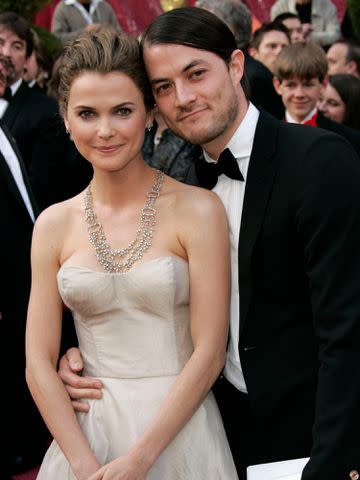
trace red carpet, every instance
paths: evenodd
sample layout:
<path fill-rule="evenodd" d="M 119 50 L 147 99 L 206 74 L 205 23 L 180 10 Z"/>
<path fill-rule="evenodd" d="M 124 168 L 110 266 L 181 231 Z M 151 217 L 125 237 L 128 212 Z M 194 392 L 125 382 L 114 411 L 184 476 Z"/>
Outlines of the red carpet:
<path fill-rule="evenodd" d="M 38 468 L 34 468 L 36 469 L 32 469 L 32 470 L 25 473 L 20 474 L 13 476 L 13 480 L 35 480 L 38 472 Z"/>

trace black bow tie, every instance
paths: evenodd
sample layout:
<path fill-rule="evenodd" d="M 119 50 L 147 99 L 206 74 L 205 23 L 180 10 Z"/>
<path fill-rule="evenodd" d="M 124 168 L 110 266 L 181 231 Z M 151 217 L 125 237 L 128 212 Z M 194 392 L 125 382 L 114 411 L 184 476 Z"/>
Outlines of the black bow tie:
<path fill-rule="evenodd" d="M 9 102 L 11 101 L 12 96 L 12 92 L 10 87 L 6 87 L 4 93 L 3 98 Z"/>
<path fill-rule="evenodd" d="M 203 159 L 198 160 L 195 164 L 195 169 L 200 185 L 211 190 L 216 185 L 218 177 L 223 174 L 234 180 L 244 181 L 244 178 L 239 168 L 237 161 L 228 148 L 227 148 L 220 155 L 217 163 L 210 163 Z"/>

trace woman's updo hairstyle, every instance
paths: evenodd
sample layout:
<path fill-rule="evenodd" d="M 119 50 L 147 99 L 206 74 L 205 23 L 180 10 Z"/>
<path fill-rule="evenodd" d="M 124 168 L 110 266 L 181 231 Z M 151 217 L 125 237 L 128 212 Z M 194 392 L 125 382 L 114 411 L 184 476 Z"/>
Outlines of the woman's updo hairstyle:
<path fill-rule="evenodd" d="M 151 87 L 147 77 L 138 42 L 136 38 L 126 34 L 116 32 L 112 27 L 101 26 L 97 29 L 92 31 L 82 33 L 72 42 L 66 45 L 63 52 L 59 69 L 58 99 L 61 116 L 65 116 L 67 109 L 70 90 L 72 83 L 76 77 L 85 72 L 109 73 L 116 72 L 120 72 L 128 76 L 132 80 L 142 93 L 146 109 L 149 110 L 153 108 L 154 102 Z"/>

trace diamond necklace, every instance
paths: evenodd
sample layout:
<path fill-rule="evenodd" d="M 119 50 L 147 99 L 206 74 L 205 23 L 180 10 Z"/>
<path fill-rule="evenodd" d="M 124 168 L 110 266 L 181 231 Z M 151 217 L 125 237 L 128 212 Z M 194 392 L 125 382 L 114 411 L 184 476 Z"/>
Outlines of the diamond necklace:
<path fill-rule="evenodd" d="M 137 260 L 141 259 L 144 253 L 148 250 L 152 243 L 152 239 L 156 220 L 156 210 L 154 206 L 156 200 L 159 196 L 164 179 L 164 172 L 155 169 L 156 173 L 155 182 L 151 189 L 146 195 L 146 202 L 141 211 L 140 220 L 140 226 L 136 233 L 135 239 L 129 243 L 127 247 L 112 250 L 106 238 L 103 228 L 98 219 L 93 209 L 93 202 L 91 188 L 91 181 L 86 190 L 84 200 L 85 217 L 90 243 L 94 248 L 97 259 L 107 273 L 122 273 L 128 271 Z"/>

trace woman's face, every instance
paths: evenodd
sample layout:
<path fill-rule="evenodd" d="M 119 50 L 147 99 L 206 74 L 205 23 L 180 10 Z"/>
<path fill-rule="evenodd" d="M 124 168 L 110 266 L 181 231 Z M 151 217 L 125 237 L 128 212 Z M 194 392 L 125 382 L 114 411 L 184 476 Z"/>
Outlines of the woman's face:
<path fill-rule="evenodd" d="M 97 169 L 113 172 L 121 170 L 127 166 L 132 160 L 141 158 L 141 151 L 146 125 L 150 120 L 145 108 L 142 94 L 131 78 L 120 72 L 113 72 L 104 74 L 95 72 L 84 72 L 74 79 L 70 88 L 65 124 L 79 152 Z"/>
<path fill-rule="evenodd" d="M 328 83 L 319 102 L 318 108 L 325 116 L 334 121 L 341 123 L 344 121 L 346 109 L 346 105 L 345 104 L 336 90 L 332 87 L 330 83 Z"/>

